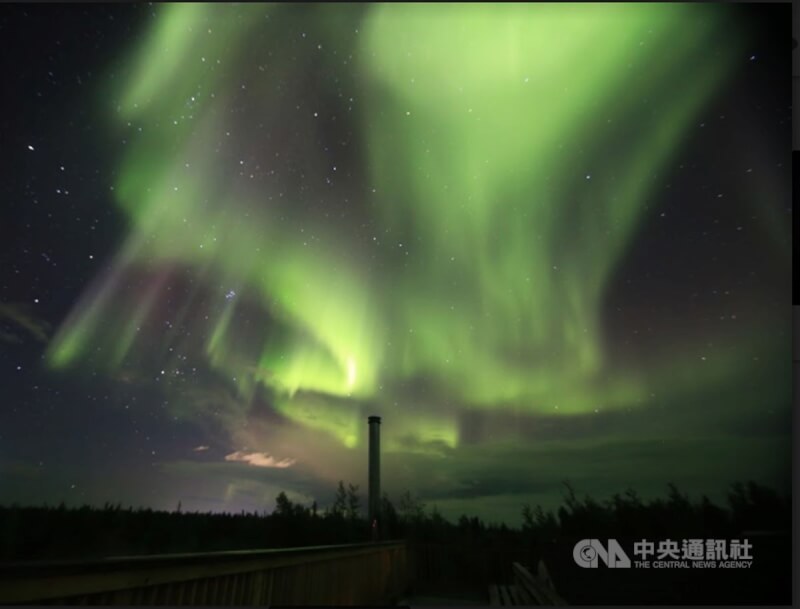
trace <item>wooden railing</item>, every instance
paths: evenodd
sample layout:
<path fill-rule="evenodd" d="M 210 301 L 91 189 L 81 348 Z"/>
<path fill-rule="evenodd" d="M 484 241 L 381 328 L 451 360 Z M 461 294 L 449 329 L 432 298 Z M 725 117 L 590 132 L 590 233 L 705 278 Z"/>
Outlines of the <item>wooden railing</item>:
<path fill-rule="evenodd" d="M 365 544 L 213 553 L 112 558 L 83 562 L 20 563 L 0 565 L 0 603 L 136 605 L 251 605 L 274 606 L 301 605 L 346 605 L 391 604 L 400 599 L 408 587 L 407 550 L 405 542 L 382 542 Z"/>

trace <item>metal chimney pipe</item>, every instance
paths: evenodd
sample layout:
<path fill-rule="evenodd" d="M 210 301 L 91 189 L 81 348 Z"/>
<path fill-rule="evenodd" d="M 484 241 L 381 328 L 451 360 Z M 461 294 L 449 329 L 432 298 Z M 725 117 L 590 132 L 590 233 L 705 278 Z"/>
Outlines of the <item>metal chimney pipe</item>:
<path fill-rule="evenodd" d="M 377 540 L 379 536 L 378 530 L 380 515 L 380 430 L 381 418 L 378 416 L 368 416 L 369 430 L 369 460 L 368 483 L 368 507 L 369 521 L 372 539 Z"/>

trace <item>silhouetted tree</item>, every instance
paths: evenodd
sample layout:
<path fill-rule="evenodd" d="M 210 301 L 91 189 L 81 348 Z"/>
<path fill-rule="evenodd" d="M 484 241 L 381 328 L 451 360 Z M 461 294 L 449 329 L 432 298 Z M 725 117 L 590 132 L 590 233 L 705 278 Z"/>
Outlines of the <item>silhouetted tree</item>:
<path fill-rule="evenodd" d="M 336 517 L 343 517 L 347 509 L 347 492 L 343 481 L 339 480 L 337 489 L 333 504 L 331 508 L 331 514 Z"/>
<path fill-rule="evenodd" d="M 294 511 L 292 502 L 288 498 L 285 492 L 281 491 L 276 498 L 276 504 L 275 513 L 280 516 L 284 517 L 288 517 L 292 515 Z"/>
<path fill-rule="evenodd" d="M 348 484 L 346 500 L 346 514 L 348 519 L 352 521 L 356 520 L 358 518 L 360 506 L 360 500 L 358 494 L 358 485 Z"/>
<path fill-rule="evenodd" d="M 522 527 L 523 531 L 532 531 L 535 526 L 533 511 L 528 503 L 524 503 L 522 509 L 522 520 L 523 518 Z M 466 518 L 462 514 L 462 518 Z"/>
<path fill-rule="evenodd" d="M 398 511 L 402 520 L 406 523 L 418 522 L 424 519 L 425 515 L 425 504 L 419 498 L 415 497 L 407 489 L 401 496 L 398 503 Z"/>

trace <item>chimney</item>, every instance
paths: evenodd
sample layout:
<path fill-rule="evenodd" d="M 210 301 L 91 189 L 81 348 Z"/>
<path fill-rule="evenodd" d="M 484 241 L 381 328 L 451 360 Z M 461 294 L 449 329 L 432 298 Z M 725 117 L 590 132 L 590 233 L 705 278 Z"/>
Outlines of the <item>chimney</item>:
<path fill-rule="evenodd" d="M 369 521 L 372 539 L 377 540 L 379 536 L 380 502 L 380 428 L 381 418 L 378 416 L 368 416 L 369 430 L 369 461 L 368 484 L 368 507 Z"/>

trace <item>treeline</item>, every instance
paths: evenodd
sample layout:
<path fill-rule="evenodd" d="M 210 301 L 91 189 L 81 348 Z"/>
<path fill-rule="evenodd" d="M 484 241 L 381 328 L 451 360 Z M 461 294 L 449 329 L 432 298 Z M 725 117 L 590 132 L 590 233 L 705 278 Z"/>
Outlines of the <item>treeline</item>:
<path fill-rule="evenodd" d="M 183 511 L 180 506 L 170 512 L 108 504 L 103 507 L 0 507 L 0 561 L 54 559 L 198 552 L 366 542 L 371 536 L 357 485 L 339 483 L 331 504 L 322 510 L 315 502 L 308 506 L 290 500 L 285 493 L 279 493 L 273 513 L 200 513 Z M 667 497 L 644 502 L 631 490 L 602 502 L 587 496 L 580 500 L 570 485 L 565 483 L 564 504 L 555 511 L 546 511 L 539 507 L 522 506 L 522 528 L 514 528 L 463 515 L 454 523 L 444 518 L 435 507 L 431 509 L 407 491 L 394 504 L 385 494 L 382 499 L 381 536 L 386 539 L 404 538 L 420 542 L 466 544 L 483 547 L 504 546 L 535 547 L 577 537 L 730 537 L 748 530 L 791 530 L 791 498 L 753 482 L 732 485 L 725 506 L 719 506 L 704 497 L 695 503 L 670 484 Z"/>
<path fill-rule="evenodd" d="M 571 486 L 565 482 L 564 504 L 555 512 L 523 506 L 523 530 L 542 540 L 588 536 L 599 538 L 623 538 L 646 537 L 653 538 L 728 537 L 738 535 L 744 531 L 791 531 L 791 496 L 752 482 L 733 484 L 727 494 L 727 506 L 718 506 L 705 496 L 693 502 L 674 485 L 669 483 L 667 497 L 644 501 L 632 489 L 600 503 L 589 496 L 579 499 Z"/>

